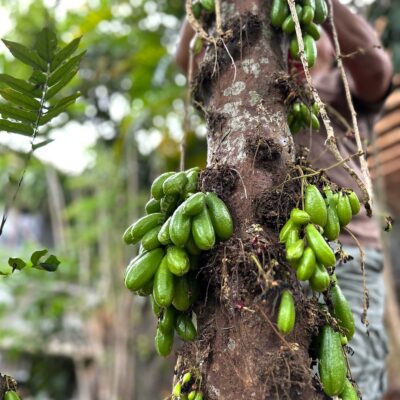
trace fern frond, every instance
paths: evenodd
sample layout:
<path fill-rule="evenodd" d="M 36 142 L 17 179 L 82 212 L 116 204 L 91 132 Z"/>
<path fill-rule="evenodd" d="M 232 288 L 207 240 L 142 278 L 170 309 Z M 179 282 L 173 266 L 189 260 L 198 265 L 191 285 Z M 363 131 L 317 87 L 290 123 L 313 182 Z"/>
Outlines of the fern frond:
<path fill-rule="evenodd" d="M 26 135 L 32 133 L 33 139 L 37 136 L 39 126 L 46 124 L 68 108 L 79 97 L 79 93 L 68 96 L 53 104 L 49 103 L 74 77 L 78 73 L 80 61 L 86 52 L 73 56 L 79 45 L 81 37 L 74 39 L 62 49 L 57 48 L 57 36 L 50 28 L 45 28 L 39 34 L 32 50 L 21 44 L 7 40 L 2 40 L 13 55 L 19 60 L 33 68 L 32 73 L 28 81 L 17 78 L 7 74 L 0 74 L 0 83 L 7 87 L 0 89 L 0 95 L 6 102 L 0 103 L 0 112 L 3 118 L 0 122 L 0 130 Z"/>

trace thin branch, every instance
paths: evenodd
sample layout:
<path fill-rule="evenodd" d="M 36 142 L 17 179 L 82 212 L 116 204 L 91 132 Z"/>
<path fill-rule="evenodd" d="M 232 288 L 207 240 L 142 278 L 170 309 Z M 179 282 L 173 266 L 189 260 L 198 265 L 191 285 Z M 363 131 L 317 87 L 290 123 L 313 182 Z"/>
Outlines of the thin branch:
<path fill-rule="evenodd" d="M 338 149 L 332 125 L 326 110 L 325 104 L 321 100 L 317 90 L 314 88 L 312 78 L 309 71 L 307 59 L 306 60 L 304 49 L 304 42 L 302 36 L 302 32 L 295 8 L 295 4 L 294 0 L 287 0 L 295 26 L 296 35 L 298 43 L 299 53 L 306 79 L 312 93 L 314 100 L 317 104 L 326 130 L 327 135 L 326 144 L 331 152 L 335 157 L 338 162 L 341 162 L 344 169 L 355 181 L 361 190 L 363 197 L 363 202 L 366 203 L 369 201 L 369 196 L 368 191 L 364 183 L 357 174 L 344 160 Z"/>
<path fill-rule="evenodd" d="M 218 35 L 221 36 L 223 35 L 222 25 L 221 8 L 221 0 L 216 0 L 215 3 L 216 24 L 216 30 Z"/>
<path fill-rule="evenodd" d="M 329 1 L 330 10 L 328 20 L 331 27 L 333 40 L 336 54 L 337 61 L 344 87 L 346 99 L 351 113 L 352 123 L 357 146 L 359 152 L 363 152 L 363 148 L 360 134 L 357 120 L 357 116 L 352 99 L 348 81 L 344 67 L 341 52 L 338 36 L 334 21 L 333 9 L 331 0 L 327 0 Z M 361 169 L 364 179 L 369 198 L 372 202 L 373 194 L 372 189 L 372 185 L 370 177 L 368 168 L 368 164 L 364 155 L 360 155 L 359 159 L 360 161 Z"/>
<path fill-rule="evenodd" d="M 185 7 L 186 11 L 187 19 L 189 23 L 195 32 L 202 38 L 206 41 L 211 43 L 215 43 L 215 38 L 207 34 L 207 33 L 203 28 L 199 22 L 194 16 L 192 9 L 192 0 L 186 0 Z"/>

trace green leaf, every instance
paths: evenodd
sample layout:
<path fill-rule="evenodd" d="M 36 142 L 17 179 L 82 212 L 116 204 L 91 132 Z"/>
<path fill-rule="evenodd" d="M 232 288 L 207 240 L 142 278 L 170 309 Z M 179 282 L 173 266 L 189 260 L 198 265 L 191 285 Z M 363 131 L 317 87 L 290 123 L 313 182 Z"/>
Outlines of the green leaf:
<path fill-rule="evenodd" d="M 38 264 L 38 266 L 33 266 L 36 268 L 43 269 L 49 272 L 53 272 L 57 270 L 60 263 L 56 256 L 52 255 L 50 255 L 45 261 Z"/>
<path fill-rule="evenodd" d="M 67 62 L 63 64 L 51 74 L 48 81 L 48 86 L 52 86 L 62 79 L 66 74 L 75 70 L 76 72 L 79 68 L 79 64 L 81 59 L 86 52 L 86 50 L 78 55 L 72 58 Z"/>
<path fill-rule="evenodd" d="M 35 68 L 38 68 L 44 71 L 47 71 L 47 63 L 35 52 L 31 50 L 25 46 L 21 44 L 3 39 L 2 40 L 3 42 L 13 55 L 22 62 Z"/>
<path fill-rule="evenodd" d="M 22 270 L 26 265 L 25 261 L 19 258 L 14 258 L 10 257 L 8 261 L 8 264 L 14 269 L 12 270 L 19 269 L 17 270 Z"/>
<path fill-rule="evenodd" d="M 35 48 L 38 53 L 42 59 L 48 62 L 52 61 L 57 45 L 57 39 L 56 35 L 50 28 L 46 27 L 38 34 L 37 39 L 35 44 Z"/>
<path fill-rule="evenodd" d="M 37 265 L 41 257 L 48 253 L 48 251 L 47 249 L 44 249 L 36 251 L 31 255 L 30 259 L 33 265 Z"/>
<path fill-rule="evenodd" d="M 54 141 L 54 139 L 49 139 L 45 140 L 39 143 L 35 144 L 32 146 L 33 150 L 34 151 L 40 148 L 45 146 L 50 143 Z"/>
<path fill-rule="evenodd" d="M 51 64 L 51 71 L 54 71 L 60 64 L 66 60 L 75 52 L 79 45 L 81 38 L 82 37 L 78 37 L 70 42 L 70 43 L 56 53 L 53 60 Z"/>
<path fill-rule="evenodd" d="M 10 118 L 18 121 L 31 123 L 35 123 L 37 119 L 37 113 L 35 112 L 23 110 L 23 109 L 11 106 L 10 104 L 0 103 L 0 115 L 1 113 L 4 118 Z"/>
<path fill-rule="evenodd" d="M 47 75 L 44 73 L 38 70 L 34 70 L 30 78 L 29 77 L 29 81 L 34 83 L 36 88 L 37 85 L 42 85 L 46 82 L 47 78 Z"/>
<path fill-rule="evenodd" d="M 40 118 L 39 125 L 41 125 L 45 124 L 58 115 L 66 110 L 69 106 L 75 102 L 77 97 L 79 97 L 79 93 L 78 96 L 76 95 L 69 96 L 65 98 L 55 105 L 55 106 L 50 108 L 49 111 Z"/>
<path fill-rule="evenodd" d="M 75 69 L 66 74 L 58 83 L 50 88 L 47 92 L 45 96 L 45 100 L 49 100 L 50 99 L 54 96 L 64 87 L 69 83 L 76 74 L 78 70 L 76 69 Z"/>
<path fill-rule="evenodd" d="M 21 106 L 29 110 L 33 110 L 35 111 L 39 110 L 40 106 L 40 102 L 37 100 L 33 99 L 30 97 L 8 88 L 4 88 L 6 89 L 0 89 L 0 95 L 5 99 L 10 101 L 15 104 L 19 106 Z"/>
<path fill-rule="evenodd" d="M 34 90 L 35 92 L 36 87 L 32 84 L 23 80 L 15 78 L 9 75 L 5 74 L 0 74 L 0 82 L 2 82 L 6 84 L 16 91 L 20 92 L 29 96 L 34 97 L 35 95 Z"/>
<path fill-rule="evenodd" d="M 21 134 L 23 135 L 30 136 L 32 135 L 34 131 L 32 126 L 20 123 L 16 123 L 8 121 L 9 120 L 0 119 L 0 131 L 4 131 Z"/>

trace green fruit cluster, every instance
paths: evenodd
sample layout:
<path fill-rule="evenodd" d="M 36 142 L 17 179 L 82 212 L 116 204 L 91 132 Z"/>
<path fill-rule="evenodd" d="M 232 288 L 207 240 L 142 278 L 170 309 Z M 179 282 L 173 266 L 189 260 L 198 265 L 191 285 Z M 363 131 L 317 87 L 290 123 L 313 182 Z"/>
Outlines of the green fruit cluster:
<path fill-rule="evenodd" d="M 280 242 L 285 244 L 286 250 L 286 259 L 292 267 L 296 269 L 297 280 L 308 281 L 313 291 L 318 292 L 325 292 L 329 300 L 331 315 L 335 320 L 341 333 L 334 331 L 328 324 L 323 328 L 320 337 L 319 364 L 320 377 L 324 392 L 330 396 L 339 396 L 343 399 L 358 399 L 357 394 L 351 383 L 347 378 L 347 367 L 343 353 L 342 346 L 352 339 L 355 331 L 354 317 L 349 305 L 337 281 L 335 274 L 329 276 L 328 269 L 333 271 L 336 261 L 335 255 L 327 242 L 336 240 L 340 233 L 341 228 L 346 226 L 360 210 L 360 203 L 356 194 L 352 191 L 340 191 L 335 194 L 329 186 L 325 186 L 322 192 L 314 185 L 308 185 L 305 190 L 304 205 L 304 210 L 296 208 L 291 210 L 290 217 L 281 230 L 279 236 Z M 285 290 L 282 295 L 278 314 L 277 325 L 281 333 L 286 334 L 290 333 L 293 329 L 295 321 L 295 305 L 290 291 Z"/>
<path fill-rule="evenodd" d="M 178 400 L 203 400 L 203 393 L 199 390 L 192 390 L 193 386 L 193 383 L 195 388 L 197 386 L 195 380 L 194 381 L 191 374 L 192 373 L 188 372 L 183 375 L 175 385 L 172 394 L 172 398 Z"/>
<path fill-rule="evenodd" d="M 307 129 L 311 128 L 318 131 L 320 127 L 320 123 L 318 119 L 319 108 L 316 102 L 309 108 L 305 103 L 298 99 L 292 104 L 288 114 L 288 123 L 291 133 L 294 134 L 298 133 L 301 129 Z"/>
<path fill-rule="evenodd" d="M 210 13 L 215 11 L 215 1 L 213 0 L 195 0 L 192 4 L 192 11 L 195 18 L 198 19 L 201 17 L 202 11 L 205 11 L 206 13 Z"/>
<path fill-rule="evenodd" d="M 307 61 L 310 68 L 314 65 L 317 55 L 316 41 L 319 40 L 321 34 L 319 25 L 323 23 L 327 19 L 328 13 L 328 7 L 325 0 L 301 0 L 296 2 L 296 10 L 297 16 L 302 28 L 304 45 L 304 50 Z M 271 24 L 275 27 L 280 29 L 291 37 L 290 42 L 290 55 L 296 60 L 300 59 L 298 42 L 295 33 L 295 25 L 286 0 L 274 0 L 271 12 Z"/>
<path fill-rule="evenodd" d="M 196 167 L 182 172 L 166 172 L 155 179 L 151 187 L 151 198 L 145 206 L 146 215 L 128 227 L 122 237 L 127 245 L 141 242 L 139 255 L 131 260 L 125 272 L 125 286 L 136 294 L 143 296 L 151 296 L 153 310 L 159 321 L 155 339 L 155 347 L 160 355 L 166 356 L 171 352 L 175 331 L 182 340 L 193 341 L 197 335 L 190 308 L 197 298 L 199 291 L 199 287 L 195 272 L 201 252 L 213 248 L 217 240 L 227 240 L 233 235 L 233 222 L 228 209 L 223 201 L 216 194 L 209 192 L 205 193 L 198 191 L 199 168 Z"/>

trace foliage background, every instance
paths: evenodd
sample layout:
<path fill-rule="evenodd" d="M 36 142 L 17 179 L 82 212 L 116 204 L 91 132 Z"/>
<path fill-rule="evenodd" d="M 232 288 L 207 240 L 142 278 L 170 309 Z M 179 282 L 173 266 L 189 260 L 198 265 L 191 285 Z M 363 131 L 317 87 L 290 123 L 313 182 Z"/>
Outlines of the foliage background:
<path fill-rule="evenodd" d="M 27 256 L 39 246 L 51 246 L 62 262 L 58 272 L 50 275 L 35 271 L 14 274 L 11 278 L 0 279 L 0 370 L 17 378 L 24 399 L 136 399 L 140 400 L 161 399 L 169 394 L 174 359 L 162 360 L 155 354 L 153 343 L 155 324 L 149 305 L 143 298 L 133 297 L 123 286 L 123 270 L 138 249 L 123 246 L 121 235 L 127 225 L 143 211 L 151 181 L 162 171 L 177 169 L 179 161 L 179 141 L 183 132 L 184 105 L 186 78 L 175 67 L 173 58 L 184 7 L 176 0 L 147 1 L 143 0 L 23 0 L 12 2 L 0 0 L 0 36 L 29 46 L 45 24 L 55 24 L 60 41 L 65 43 L 83 34 L 80 50 L 87 50 L 80 72 L 71 85 L 71 91 L 81 90 L 82 98 L 54 121 L 44 133 L 56 141 L 37 151 L 28 169 L 21 192 L 11 211 L 5 233 L 0 239 L 0 263 L 6 263 L 9 256 Z M 22 168 L 27 144 L 26 139 L 0 133 L 0 203 L 4 204 L 5 197 Z M 190 128 L 187 154 L 188 166 L 204 166 L 206 153 L 205 124 L 190 108 Z M 0 71 L 25 79 L 30 72 L 12 59 L 3 45 L 0 49 Z M 380 2 L 371 12 L 374 18 L 391 11 Z M 395 32 L 385 43 L 398 53 Z"/>

